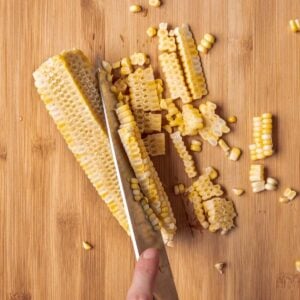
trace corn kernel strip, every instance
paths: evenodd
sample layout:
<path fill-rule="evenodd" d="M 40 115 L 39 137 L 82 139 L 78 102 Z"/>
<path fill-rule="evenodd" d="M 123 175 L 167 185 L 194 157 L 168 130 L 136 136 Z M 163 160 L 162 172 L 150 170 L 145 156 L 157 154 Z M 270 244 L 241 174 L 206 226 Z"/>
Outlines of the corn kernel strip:
<path fill-rule="evenodd" d="M 184 143 L 181 135 L 179 131 L 175 131 L 174 133 L 170 134 L 171 139 L 179 155 L 183 162 L 185 171 L 189 178 L 192 178 L 198 175 L 196 170 L 195 163 L 191 155 L 189 154 L 187 149 Z"/>
<path fill-rule="evenodd" d="M 137 69 L 127 77 L 127 82 L 129 87 L 130 99 L 130 105 L 133 110 L 137 110 L 141 109 L 145 111 L 160 111 L 160 105 L 157 90 L 157 85 L 155 80 L 153 70 L 151 66 L 144 69 L 140 68 Z"/>
<path fill-rule="evenodd" d="M 169 35 L 168 26 L 168 24 L 166 23 L 160 23 L 159 26 L 159 28 L 157 32 L 158 40 L 158 47 L 159 51 L 164 52 L 175 52 L 177 48 L 176 46 L 175 37 Z"/>
<path fill-rule="evenodd" d="M 197 50 L 196 44 L 193 37 L 188 25 L 185 24 L 180 27 L 175 28 L 174 32 L 177 40 L 179 54 L 181 59 L 185 75 L 186 81 L 190 90 L 193 99 L 199 99 L 208 94 L 205 77 L 202 68 L 200 57 Z"/>
<path fill-rule="evenodd" d="M 210 200 L 203 202 L 203 205 L 205 212 L 208 216 L 209 227 L 208 230 L 212 232 L 217 232 L 215 231 L 221 230 L 221 235 L 225 234 L 234 227 L 234 219 L 237 215 L 232 201 L 224 198 L 215 197 Z"/>
<path fill-rule="evenodd" d="M 193 136 L 198 134 L 199 130 L 203 128 L 204 126 L 203 122 L 204 122 L 201 114 L 198 109 L 194 107 L 190 104 L 184 104 L 182 107 L 182 114 L 184 122 L 184 135 L 186 135 Z"/>
<path fill-rule="evenodd" d="M 121 196 L 119 188 L 109 142 L 104 126 L 99 92 L 96 87 L 96 80 L 94 71 L 91 64 L 81 51 L 77 50 L 70 50 L 48 59 L 33 74 L 35 85 L 41 98 L 63 137 L 67 143 L 69 148 L 76 158 L 100 196 L 107 205 L 114 216 L 125 230 L 129 233 L 126 215 L 124 210 Z"/>
<path fill-rule="evenodd" d="M 251 160 L 256 160 L 263 159 L 270 156 L 274 153 L 273 147 L 272 136 L 272 114 L 268 113 L 265 113 L 260 116 L 253 117 L 253 138 L 254 144 L 249 145 L 250 155 Z"/>
<path fill-rule="evenodd" d="M 183 103 L 191 103 L 192 99 L 188 90 L 186 86 L 182 68 L 178 59 L 176 53 L 168 53 L 166 52 L 159 55 L 159 63 L 166 81 L 166 85 L 167 85 L 170 96 L 173 100 L 180 98 Z"/>
<path fill-rule="evenodd" d="M 219 116 L 215 113 L 215 111 L 217 107 L 213 102 L 208 101 L 205 103 L 200 104 L 199 109 L 201 113 L 204 120 L 204 124 L 205 124 L 204 128 L 200 129 L 199 132 L 202 138 L 207 141 L 213 146 L 217 146 L 219 138 L 225 133 L 229 133 L 230 129 L 226 124 L 225 120 L 224 120 Z"/>
<path fill-rule="evenodd" d="M 157 132 L 161 132 L 162 126 L 162 115 L 160 114 L 154 113 L 148 112 L 150 113 L 145 112 L 147 113 L 144 113 L 144 132 L 147 133 Z"/>
<path fill-rule="evenodd" d="M 157 134 L 152 134 L 145 136 L 147 137 L 143 139 L 145 146 L 150 156 L 156 156 L 165 155 L 165 134 L 163 133 L 155 133 Z"/>
<path fill-rule="evenodd" d="M 128 105 L 119 105 L 116 110 L 119 121 L 121 125 L 118 131 L 123 145 L 140 186 L 143 193 L 149 202 L 149 205 L 160 221 L 161 227 L 162 235 L 166 244 L 171 243 L 176 230 L 176 222 L 167 196 L 161 182 L 150 158 L 135 121 L 131 119 L 132 113 Z"/>

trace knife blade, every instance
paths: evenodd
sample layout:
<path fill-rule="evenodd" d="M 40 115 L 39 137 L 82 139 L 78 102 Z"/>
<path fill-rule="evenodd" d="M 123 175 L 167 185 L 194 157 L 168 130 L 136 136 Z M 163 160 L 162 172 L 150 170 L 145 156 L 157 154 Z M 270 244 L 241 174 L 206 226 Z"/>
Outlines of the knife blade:
<path fill-rule="evenodd" d="M 101 96 L 104 115 L 114 163 L 118 180 L 120 190 L 128 222 L 130 234 L 136 259 L 138 259 L 141 253 L 148 248 L 155 248 L 159 249 L 160 257 L 159 269 L 156 281 L 154 292 L 155 299 L 160 300 L 174 300 L 179 299 L 176 289 L 168 258 L 164 244 L 160 232 L 153 230 L 151 225 L 147 219 L 140 204 L 134 200 L 130 185 L 130 178 L 135 177 L 134 173 L 121 143 L 118 133 L 119 124 L 115 110 L 117 102 L 115 95 L 111 92 L 109 83 L 106 79 L 106 72 L 99 68 L 98 73 L 99 87 Z"/>

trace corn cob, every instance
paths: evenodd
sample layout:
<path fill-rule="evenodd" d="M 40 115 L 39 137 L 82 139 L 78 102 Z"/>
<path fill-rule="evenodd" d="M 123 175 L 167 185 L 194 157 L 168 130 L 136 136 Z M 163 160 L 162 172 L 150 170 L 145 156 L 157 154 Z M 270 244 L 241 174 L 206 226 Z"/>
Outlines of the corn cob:
<path fill-rule="evenodd" d="M 157 173 L 150 158 L 135 121 L 128 105 L 119 105 L 116 111 L 120 124 L 120 129 L 118 130 L 120 138 L 132 167 L 139 182 L 139 184 L 143 193 L 148 200 L 150 206 L 160 221 L 161 231 L 164 240 L 166 244 L 171 244 L 176 230 L 176 222 L 167 196 L 164 190 Z"/>
<path fill-rule="evenodd" d="M 191 92 L 193 100 L 198 99 L 208 94 L 206 86 L 206 82 L 202 68 L 200 57 L 198 53 L 196 44 L 194 40 L 191 32 L 188 25 L 185 24 L 180 27 L 175 28 L 174 32 L 175 32 L 176 39 L 178 46 L 179 54 L 182 62 L 185 75 L 186 81 Z"/>
<path fill-rule="evenodd" d="M 159 25 L 159 29 L 157 33 L 158 37 L 158 47 L 159 51 L 165 52 L 175 52 L 177 48 L 176 47 L 175 39 L 174 37 L 169 35 L 168 28 L 168 24 L 166 23 L 160 23 Z"/>
<path fill-rule="evenodd" d="M 100 196 L 107 205 L 122 227 L 128 232 L 128 225 L 119 189 L 112 156 L 110 150 L 109 142 L 102 118 L 102 110 L 100 104 L 100 96 L 96 87 L 97 85 L 95 75 L 91 64 L 81 51 L 77 50 L 63 52 L 59 55 L 50 58 L 39 67 L 33 74 L 35 81 L 35 85 L 41 98 L 50 114 L 67 143 L 69 148 L 76 158 Z"/>

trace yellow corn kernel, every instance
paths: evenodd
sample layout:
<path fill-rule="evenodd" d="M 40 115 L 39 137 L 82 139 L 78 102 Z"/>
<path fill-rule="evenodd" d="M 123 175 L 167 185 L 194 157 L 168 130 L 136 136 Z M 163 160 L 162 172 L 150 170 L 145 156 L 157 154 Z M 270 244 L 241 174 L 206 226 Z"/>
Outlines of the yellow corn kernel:
<path fill-rule="evenodd" d="M 227 118 L 227 121 L 230 123 L 236 123 L 237 121 L 237 117 L 235 116 L 231 116 Z"/>
<path fill-rule="evenodd" d="M 204 35 L 204 39 L 212 44 L 215 43 L 216 38 L 211 34 L 208 33 Z"/>
<path fill-rule="evenodd" d="M 120 73 L 122 75 L 130 75 L 128 74 L 132 73 L 132 68 L 129 66 L 123 66 L 122 68 L 121 66 Z"/>
<path fill-rule="evenodd" d="M 230 159 L 228 160 L 236 161 L 240 158 L 241 154 L 241 150 L 238 148 L 237 147 L 233 147 L 231 150 L 228 158 Z"/>
<path fill-rule="evenodd" d="M 200 44 L 197 46 L 198 51 L 202 53 L 207 54 L 208 53 L 208 49 L 204 47 Z"/>
<path fill-rule="evenodd" d="M 199 141 L 197 140 L 193 140 L 191 141 L 190 150 L 195 152 L 199 152 L 203 149 L 201 147 L 202 143 Z"/>
<path fill-rule="evenodd" d="M 211 180 L 213 180 L 217 178 L 219 176 L 217 170 L 214 168 L 210 166 L 208 167 L 206 167 L 205 170 L 205 174 L 209 176 Z"/>
<path fill-rule="evenodd" d="M 283 194 L 284 198 L 285 197 L 290 201 L 294 199 L 297 195 L 297 192 L 293 190 L 290 188 L 286 188 Z"/>
<path fill-rule="evenodd" d="M 208 41 L 204 39 L 203 38 L 200 42 L 202 46 L 209 50 L 212 46 L 212 45 L 213 44 Z"/>
<path fill-rule="evenodd" d="M 117 69 L 121 67 L 121 61 L 117 61 L 113 63 L 112 64 L 112 69 Z"/>
<path fill-rule="evenodd" d="M 153 37 L 157 35 L 157 28 L 156 28 L 152 26 L 148 28 L 146 32 L 149 37 Z"/>
<path fill-rule="evenodd" d="M 76 158 L 100 196 L 123 228 L 128 232 L 128 227 L 127 220 L 119 188 L 108 138 L 103 119 L 103 114 L 101 106 L 101 99 L 97 88 L 97 84 L 93 66 L 85 55 L 79 50 L 74 49 L 70 51 L 65 51 L 60 54 L 50 58 L 39 67 L 33 74 L 35 85 L 50 114 L 67 143 L 69 148 Z M 102 70 L 102 74 L 107 73 Z M 64 123 L 64 127 L 60 126 Z"/>
<path fill-rule="evenodd" d="M 224 273 L 224 268 L 226 267 L 226 263 L 224 262 L 218 262 L 220 263 L 216 263 L 214 266 L 218 271 L 221 275 L 222 274 Z"/>
<path fill-rule="evenodd" d="M 229 155 L 230 148 L 228 144 L 226 143 L 224 139 L 220 138 L 218 141 L 218 143 L 221 148 L 225 153 L 227 155 Z"/>
<path fill-rule="evenodd" d="M 243 194 L 244 194 L 244 190 L 239 188 L 233 188 L 232 190 L 235 195 L 240 196 Z"/>
<path fill-rule="evenodd" d="M 203 128 L 204 126 L 204 122 L 201 114 L 198 109 L 194 107 L 190 104 L 184 104 L 182 107 L 182 115 L 184 123 L 184 135 L 191 135 L 189 136 L 197 135 L 199 130 Z"/>
<path fill-rule="evenodd" d="M 103 60 L 102 62 L 102 66 L 105 71 L 109 74 L 111 74 L 112 70 L 112 67 L 110 63 L 106 61 Z"/>
<path fill-rule="evenodd" d="M 114 85 L 113 84 L 110 88 L 111 92 L 115 93 L 113 94 L 118 94 L 119 92 L 116 86 Z"/>
<path fill-rule="evenodd" d="M 215 37 L 213 35 L 209 34 L 205 34 L 203 38 L 204 39 L 201 39 L 200 43 L 197 48 L 199 52 L 206 54 L 212 47 L 215 42 Z"/>
<path fill-rule="evenodd" d="M 113 74 L 108 74 L 107 72 L 106 78 L 108 82 L 112 82 L 113 78 Z"/>
<path fill-rule="evenodd" d="M 142 11 L 142 6 L 134 4 L 135 5 L 130 5 L 129 10 L 129 11 L 133 13 L 137 13 Z"/>
<path fill-rule="evenodd" d="M 159 0 L 149 0 L 149 5 L 155 7 L 160 7 L 161 3 L 161 1 Z"/>
<path fill-rule="evenodd" d="M 300 260 L 297 260 L 295 263 L 295 267 L 297 272 L 300 272 Z"/>
<path fill-rule="evenodd" d="M 83 241 L 82 244 L 83 249 L 89 251 L 87 250 L 91 250 L 93 248 L 91 244 L 85 241 Z"/>
<path fill-rule="evenodd" d="M 294 19 L 296 20 L 290 20 L 289 23 L 290 27 L 293 32 L 297 32 L 300 31 L 300 20 L 298 19 Z"/>

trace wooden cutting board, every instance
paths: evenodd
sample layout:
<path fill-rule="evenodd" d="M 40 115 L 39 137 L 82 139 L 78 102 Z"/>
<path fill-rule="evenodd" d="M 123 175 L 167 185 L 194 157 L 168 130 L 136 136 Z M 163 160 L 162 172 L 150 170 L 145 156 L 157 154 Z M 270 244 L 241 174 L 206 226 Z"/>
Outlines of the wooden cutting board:
<path fill-rule="evenodd" d="M 299 137 L 300 115 L 299 111 L 300 79 L 300 34 L 291 33 L 288 26 L 289 19 L 300 17 L 300 2 L 289 0 L 196 0 L 181 1 L 165 0 L 161 9 L 149 8 L 146 0 L 136 1 L 148 8 L 147 14 L 130 14 L 127 7 L 134 1 L 114 0 L 26 0 L 0 1 L 0 108 L 0 298 L 17 300 L 124 299 L 130 282 L 134 264 L 134 258 L 130 240 L 111 216 L 71 154 L 47 113 L 33 86 L 32 71 L 47 58 L 65 49 L 76 47 L 81 49 L 94 61 L 99 57 L 113 61 L 137 51 L 149 53 L 155 66 L 157 65 L 157 40 L 148 38 L 145 32 L 148 27 L 166 21 L 175 26 L 184 22 L 189 23 L 198 42 L 205 33 L 211 32 L 218 38 L 215 46 L 202 60 L 208 84 L 209 94 L 207 98 L 217 103 L 223 116 L 238 115 L 238 122 L 227 139 L 230 144 L 244 148 L 244 153 L 239 162 L 230 162 L 220 150 L 205 143 L 203 152 L 196 156 L 199 170 L 210 165 L 215 166 L 221 175 L 218 181 L 226 188 L 229 198 L 234 200 L 238 212 L 237 227 L 227 236 L 194 230 L 187 223 L 183 199 L 172 194 L 172 185 L 179 182 L 189 183 L 174 149 L 168 145 L 168 156 L 154 160 L 169 195 L 178 221 L 178 231 L 175 247 L 168 251 L 180 299 L 187 300 L 287 300 L 300 298 L 300 274 L 295 272 L 294 261 L 300 258 L 300 198 L 287 205 L 278 204 L 278 198 L 285 187 L 290 186 L 300 190 L 300 142 Z M 251 193 L 248 178 L 249 160 L 248 145 L 251 141 L 251 117 L 268 110 L 275 115 L 275 146 L 278 153 L 264 162 L 269 174 L 281 180 L 278 192 L 266 192 L 256 195 Z M 223 277 L 212 267 L 217 261 L 225 261 L 228 265 Z M 231 191 L 233 187 L 246 188 L 246 194 L 238 199 Z M 94 244 L 94 250 L 87 252 L 80 247 L 83 239 Z"/>

